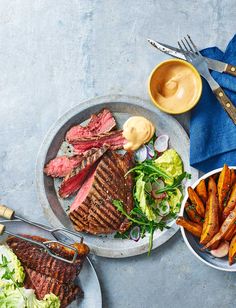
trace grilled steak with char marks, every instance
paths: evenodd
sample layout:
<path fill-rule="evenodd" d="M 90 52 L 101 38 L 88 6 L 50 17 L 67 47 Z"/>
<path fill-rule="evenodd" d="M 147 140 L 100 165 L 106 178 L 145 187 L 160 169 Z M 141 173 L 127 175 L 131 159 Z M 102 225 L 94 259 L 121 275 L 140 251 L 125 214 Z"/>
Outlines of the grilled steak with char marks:
<path fill-rule="evenodd" d="M 83 152 L 92 148 L 99 148 L 105 145 L 107 145 L 111 150 L 122 149 L 124 145 L 127 141 L 126 140 L 123 136 L 123 131 L 121 130 L 117 130 L 119 131 L 114 131 L 102 134 L 88 138 L 83 138 L 79 139 L 76 143 L 73 143 L 74 151 L 77 155 Z"/>
<path fill-rule="evenodd" d="M 59 191 L 59 193 L 60 197 L 65 198 L 69 196 L 74 193 L 80 188 L 87 177 L 91 172 L 93 168 L 92 166 L 99 160 L 102 155 L 106 152 L 108 148 L 107 146 L 104 146 L 99 149 L 92 149 L 86 152 L 86 156 L 84 156 L 76 168 L 73 169 L 69 175 L 67 175 L 61 184 Z"/>
<path fill-rule="evenodd" d="M 109 150 L 104 154 L 95 171 L 90 175 L 81 188 L 70 208 L 69 216 L 73 223 L 76 230 L 83 231 L 93 234 L 108 234 L 118 230 L 123 232 L 129 228 L 130 224 L 120 212 L 113 206 L 113 200 L 117 199 L 123 201 L 124 207 L 128 214 L 133 209 L 132 186 L 133 186 L 131 173 L 128 177 L 124 177 L 127 172 L 132 166 L 132 156 L 127 152 L 124 156 L 116 153 Z"/>
<path fill-rule="evenodd" d="M 82 265 L 87 254 L 86 251 L 79 253 L 76 262 L 73 264 L 69 264 L 63 261 L 56 259 L 52 257 L 40 247 L 24 240 L 12 236 L 7 239 L 7 245 L 11 248 L 23 265 L 45 275 L 50 276 L 62 283 L 68 283 L 73 282 L 76 277 L 79 273 L 82 267 Z M 40 242 L 47 241 L 46 239 L 39 237 L 24 235 L 22 236 L 30 238 Z M 71 254 L 64 250 L 62 253 L 64 258 L 71 259 Z"/>
<path fill-rule="evenodd" d="M 81 138 L 89 138 L 94 136 L 97 135 L 111 131 L 116 125 L 116 123 L 114 118 L 112 114 L 108 109 L 104 109 L 96 115 L 97 114 L 93 114 L 90 119 L 89 123 L 85 126 L 77 125 L 73 127 L 67 132 L 66 137 L 67 142 L 72 143 L 76 142 L 77 141 Z"/>
<path fill-rule="evenodd" d="M 58 281 L 52 277 L 44 275 L 31 269 L 27 267 L 24 267 L 26 275 L 25 281 L 24 283 L 24 287 L 30 289 L 34 289 L 36 297 L 40 300 L 43 299 L 45 295 L 52 293 L 60 298 L 61 308 L 66 307 L 73 301 L 75 300 L 77 296 L 81 297 L 83 296 L 83 292 L 80 287 L 75 285 L 71 283 L 67 284 L 63 284 Z"/>

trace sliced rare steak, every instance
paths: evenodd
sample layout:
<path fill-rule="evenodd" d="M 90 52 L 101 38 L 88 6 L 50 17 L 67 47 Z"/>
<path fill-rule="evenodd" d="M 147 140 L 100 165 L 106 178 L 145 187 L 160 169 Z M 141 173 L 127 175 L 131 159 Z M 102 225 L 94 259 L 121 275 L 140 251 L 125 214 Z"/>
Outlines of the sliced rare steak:
<path fill-rule="evenodd" d="M 77 167 L 73 169 L 69 175 L 65 177 L 65 178 L 61 184 L 59 191 L 59 193 L 60 197 L 65 198 L 76 192 L 82 185 L 86 179 L 87 177 L 93 170 L 96 166 L 96 162 L 101 158 L 103 154 L 107 151 L 108 147 L 107 146 L 103 146 L 99 149 L 92 149 L 86 152 L 86 155 L 85 155 L 77 166 Z"/>
<path fill-rule="evenodd" d="M 84 183 L 70 208 L 69 216 L 73 223 L 76 230 L 83 231 L 93 234 L 108 234 L 118 230 L 122 233 L 129 228 L 130 224 L 120 212 L 113 206 L 113 200 L 122 200 L 125 208 L 128 213 L 133 209 L 132 189 L 133 184 L 131 175 L 125 176 L 127 172 L 132 166 L 132 155 L 130 154 L 121 155 L 109 150 L 104 154 L 97 167 L 90 175 Z"/>
<path fill-rule="evenodd" d="M 83 297 L 83 292 L 79 287 L 72 283 L 64 284 L 60 282 L 54 278 L 40 273 L 27 267 L 24 267 L 25 272 L 26 276 L 24 283 L 24 287 L 30 289 L 34 289 L 36 297 L 40 300 L 44 298 L 45 295 L 52 293 L 59 297 L 61 304 L 60 308 L 66 307 L 73 301 L 78 297 Z"/>
<path fill-rule="evenodd" d="M 57 280 L 61 283 L 72 283 L 81 270 L 84 260 L 86 256 L 86 250 L 79 251 L 79 253 L 76 261 L 73 265 L 60 260 L 51 257 L 48 253 L 38 246 L 30 243 L 24 240 L 12 236 L 7 239 L 7 245 L 11 248 L 23 265 L 28 268 L 32 269 L 44 275 L 50 276 Z M 65 250 L 62 253 L 62 255 L 58 253 L 60 255 L 69 259 L 71 259 L 71 253 Z M 42 242 L 48 240 L 40 237 L 28 236 L 26 237 Z M 85 244 L 80 244 L 84 247 Z M 25 237 L 27 235 L 22 235 Z"/>
<path fill-rule="evenodd" d="M 93 114 L 90 119 L 89 123 L 85 126 L 77 125 L 73 127 L 67 132 L 66 136 L 66 140 L 70 143 L 74 143 L 80 139 L 83 138 L 89 138 L 94 136 L 97 135 L 111 131 L 116 125 L 115 119 L 114 118 L 112 114 L 108 109 L 103 110 L 97 114 Z"/>
<path fill-rule="evenodd" d="M 117 131 L 113 131 L 88 138 L 82 138 L 74 143 L 73 144 L 74 149 L 75 153 L 81 153 L 92 148 L 99 148 L 105 145 L 109 146 L 110 150 L 122 149 L 125 143 L 126 143 L 126 139 L 123 136 L 123 132 L 124 131 L 121 130 Z"/>
<path fill-rule="evenodd" d="M 68 157 L 64 155 L 64 156 L 57 157 L 53 159 L 45 166 L 44 171 L 45 174 L 52 177 L 64 177 L 70 173 L 73 169 L 77 167 L 83 158 L 83 155 L 75 155 L 71 157 Z"/>

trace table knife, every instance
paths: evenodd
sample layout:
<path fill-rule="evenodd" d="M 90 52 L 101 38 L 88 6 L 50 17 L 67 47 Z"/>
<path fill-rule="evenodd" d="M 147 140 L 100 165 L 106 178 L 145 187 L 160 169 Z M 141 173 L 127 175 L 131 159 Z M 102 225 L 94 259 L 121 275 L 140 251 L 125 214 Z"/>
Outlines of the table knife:
<path fill-rule="evenodd" d="M 235 76 L 236 76 L 236 66 L 231 65 L 227 63 L 225 63 L 221 61 L 215 60 L 205 57 L 203 58 L 205 58 L 207 62 L 208 68 L 215 71 L 222 72 Z M 154 47 L 164 53 L 174 57 L 186 60 L 185 56 L 182 54 L 180 49 L 175 47 L 169 46 L 169 45 L 158 42 L 151 39 L 148 39 L 148 42 Z"/>

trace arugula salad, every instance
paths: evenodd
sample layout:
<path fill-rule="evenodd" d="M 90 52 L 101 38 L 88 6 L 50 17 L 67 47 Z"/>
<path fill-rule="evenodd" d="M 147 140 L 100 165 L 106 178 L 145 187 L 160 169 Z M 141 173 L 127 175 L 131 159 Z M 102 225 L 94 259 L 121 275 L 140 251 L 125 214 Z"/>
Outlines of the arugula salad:
<path fill-rule="evenodd" d="M 114 238 L 130 239 L 137 241 L 149 234 L 149 245 L 148 254 L 149 256 L 153 245 L 153 235 L 156 230 L 169 229 L 168 222 L 176 217 L 179 212 L 181 203 L 183 196 L 183 180 L 191 176 L 184 171 L 182 160 L 178 153 L 173 149 L 168 149 L 168 135 L 161 135 L 157 139 L 155 135 L 148 144 L 141 147 L 135 154 L 136 166 L 127 172 L 132 173 L 134 178 L 134 186 L 133 190 L 134 206 L 133 210 L 129 214 L 125 211 L 124 204 L 119 200 L 113 200 L 114 205 L 131 223 L 131 227 L 123 234 L 117 232 Z"/>

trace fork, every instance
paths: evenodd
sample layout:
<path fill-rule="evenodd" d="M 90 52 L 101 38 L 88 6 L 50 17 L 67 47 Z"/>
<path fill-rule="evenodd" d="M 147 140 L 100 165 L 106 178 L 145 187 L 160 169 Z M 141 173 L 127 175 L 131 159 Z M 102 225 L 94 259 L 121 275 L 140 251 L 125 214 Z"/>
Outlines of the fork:
<path fill-rule="evenodd" d="M 189 35 L 188 34 L 186 39 L 184 36 L 184 40 L 178 41 L 178 44 L 187 61 L 197 68 L 197 69 L 203 78 L 204 77 L 208 83 L 214 94 L 224 109 L 232 120 L 235 125 L 236 125 L 236 108 L 231 101 L 224 92 L 222 88 L 219 85 L 213 78 L 210 73 L 205 59 L 201 54 Z"/>

